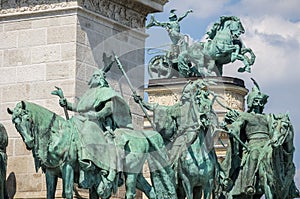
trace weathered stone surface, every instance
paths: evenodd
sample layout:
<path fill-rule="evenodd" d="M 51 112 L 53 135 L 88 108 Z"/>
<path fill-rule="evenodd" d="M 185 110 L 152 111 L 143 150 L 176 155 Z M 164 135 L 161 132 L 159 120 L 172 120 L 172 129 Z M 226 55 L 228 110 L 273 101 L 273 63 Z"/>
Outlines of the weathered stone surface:
<path fill-rule="evenodd" d="M 0 35 L 0 39 L 1 41 L 5 41 L 6 42 L 1 42 L 0 45 L 0 49 L 9 49 L 16 48 L 17 46 L 17 41 L 18 33 L 16 32 L 1 32 Z"/>
<path fill-rule="evenodd" d="M 19 48 L 15 49 L 5 50 L 3 54 L 4 57 L 3 62 L 4 66 L 9 67 L 21 65 L 27 65 L 31 64 L 31 55 L 30 48 Z"/>
<path fill-rule="evenodd" d="M 103 67 L 102 58 L 102 52 L 109 53 L 113 50 L 120 58 L 127 71 L 135 71 L 134 67 L 144 62 L 144 43 L 146 36 L 143 29 L 130 29 L 144 27 L 144 19 L 149 12 L 160 11 L 167 0 L 152 0 L 100 1 L 110 8 L 103 7 L 99 0 L 81 0 L 75 1 L 59 0 L 47 0 L 41 1 L 27 0 L 0 1 L 0 60 L 0 120 L 5 126 L 9 134 L 8 159 L 8 174 L 13 172 L 16 176 L 17 188 L 15 198 L 45 198 L 45 179 L 42 173 L 35 174 L 32 155 L 25 148 L 19 135 L 10 121 L 10 117 L 6 112 L 7 107 L 13 107 L 21 100 L 28 100 L 42 105 L 59 114 L 64 115 L 63 110 L 58 104 L 58 99 L 50 94 L 56 85 L 62 88 L 66 97 L 71 101 L 76 101 L 76 97 L 81 96 L 87 87 L 87 83 L 93 71 L 98 67 Z M 119 81 L 121 74 L 116 66 L 113 66 L 112 71 L 107 74 L 108 78 L 120 92 Z M 133 120 L 135 127 L 141 129 L 143 119 L 135 104 Z M 121 188 L 115 198 L 124 198 L 125 189 Z M 126 87 L 126 97 L 131 105 L 130 92 Z M 61 198 L 61 181 L 56 196 Z M 143 82 L 143 75 L 139 75 L 139 82 Z M 142 69 L 139 74 L 144 74 Z"/>
<path fill-rule="evenodd" d="M 47 30 L 45 29 L 31 29 L 27 30 L 19 31 L 18 40 L 18 47 L 24 47 L 37 46 L 46 45 L 47 42 L 46 35 L 48 35 Z"/>
<path fill-rule="evenodd" d="M 43 63 L 39 64 L 36 64 L 27 66 L 23 66 L 17 67 L 17 82 L 29 82 L 44 81 L 46 80 L 45 76 L 46 72 L 46 65 Z"/>

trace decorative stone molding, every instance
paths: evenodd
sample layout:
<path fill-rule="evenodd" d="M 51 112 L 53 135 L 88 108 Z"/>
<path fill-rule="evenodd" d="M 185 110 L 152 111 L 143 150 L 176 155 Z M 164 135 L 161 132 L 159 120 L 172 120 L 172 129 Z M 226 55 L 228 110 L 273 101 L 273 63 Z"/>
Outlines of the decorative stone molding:
<path fill-rule="evenodd" d="M 242 96 L 238 94 L 231 92 L 230 93 L 226 93 L 225 96 L 225 101 L 226 103 L 230 108 L 242 111 L 244 110 L 244 96 Z"/>
<path fill-rule="evenodd" d="M 148 99 L 148 102 L 151 103 L 157 103 L 161 105 L 171 106 L 172 105 L 178 102 L 180 97 L 180 94 L 178 93 L 173 93 L 169 92 L 171 93 L 158 93 L 155 95 L 150 95 Z"/>
<path fill-rule="evenodd" d="M 62 9 L 75 6 L 77 5 L 77 1 L 63 0 L 2 0 L 0 4 L 0 15 L 15 14 L 30 12 L 44 11 L 49 10 Z"/>
<path fill-rule="evenodd" d="M 139 4 L 138 5 L 135 1 L 129 0 L 123 0 L 118 3 L 108 0 L 80 0 L 78 3 L 81 7 L 99 14 L 115 21 L 116 21 L 121 24 L 127 26 L 131 28 L 143 28 L 145 25 L 145 18 L 148 13 L 146 9 Z"/>
<path fill-rule="evenodd" d="M 121 0 L 2 0 L 0 3 L 0 16 L 3 16 L 11 14 L 22 14 L 34 12 L 46 11 L 72 8 L 76 7 L 80 7 L 96 13 L 106 17 L 128 27 L 133 28 L 144 28 L 145 24 L 146 17 L 148 13 L 159 11 L 156 5 L 163 6 L 168 0 L 155 0 L 147 1 L 125 0 L 119 1 Z"/>

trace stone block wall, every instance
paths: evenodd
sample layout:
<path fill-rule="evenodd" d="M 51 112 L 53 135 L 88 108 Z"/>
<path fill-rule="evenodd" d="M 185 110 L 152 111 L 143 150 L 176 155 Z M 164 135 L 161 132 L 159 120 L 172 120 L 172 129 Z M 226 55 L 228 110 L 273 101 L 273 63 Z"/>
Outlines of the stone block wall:
<path fill-rule="evenodd" d="M 121 1 L 115 0 L 47 0 L 43 1 L 25 0 L 0 1 L 0 122 L 3 123 L 9 135 L 9 145 L 7 149 L 8 159 L 7 176 L 8 174 L 9 193 L 16 198 L 45 198 L 46 194 L 44 174 L 35 172 L 33 160 L 31 153 L 25 149 L 24 143 L 12 124 L 10 115 L 6 111 L 7 107 L 13 108 L 21 99 L 37 103 L 63 116 L 63 110 L 58 104 L 58 98 L 50 94 L 55 86 L 61 87 L 66 97 L 71 101 L 75 101 L 87 89 L 87 82 L 94 70 L 98 67 L 103 67 L 102 60 L 102 52 L 110 54 L 113 50 L 119 57 L 135 88 L 143 88 L 144 80 L 144 43 L 146 36 L 143 29 L 146 15 L 151 12 L 162 11 L 162 7 L 168 0 L 142 0 L 138 1 L 130 0 Z M 108 81 L 113 87 L 124 95 L 131 107 L 135 128 L 143 128 L 143 117 L 138 108 L 130 97 L 131 92 L 116 65 L 107 74 Z M 59 182 L 56 196 L 61 198 L 61 182 Z M 118 198 L 124 198 L 124 193 L 119 193 Z"/>
<path fill-rule="evenodd" d="M 0 45 L 1 57 L 0 77 L 1 81 L 0 88 L 1 102 L 0 100 L 1 113 L 0 120 L 5 126 L 9 135 L 8 158 L 8 167 L 7 174 L 14 173 L 16 184 L 16 193 L 15 198 L 26 197 L 39 197 L 45 194 L 45 180 L 43 174 L 35 172 L 33 160 L 31 152 L 27 151 L 20 136 L 16 131 L 10 120 L 10 116 L 6 111 L 7 106 L 13 108 L 18 101 L 23 100 L 34 102 L 46 107 L 59 114 L 63 114 L 56 97 L 50 95 L 51 91 L 55 89 L 54 86 L 58 86 L 64 88 L 66 96 L 72 96 L 75 88 L 75 79 L 76 63 L 75 59 L 76 53 L 76 24 L 77 18 L 75 13 L 68 13 L 60 16 L 52 17 L 32 17 L 28 16 L 18 20 L 2 19 L 1 24 L 2 28 L 0 33 L 1 41 Z"/>

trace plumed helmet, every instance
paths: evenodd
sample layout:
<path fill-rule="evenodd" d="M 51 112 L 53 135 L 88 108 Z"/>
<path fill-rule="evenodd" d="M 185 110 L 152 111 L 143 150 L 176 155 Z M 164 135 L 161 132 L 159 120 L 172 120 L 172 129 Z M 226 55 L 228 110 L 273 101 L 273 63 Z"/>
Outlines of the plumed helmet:
<path fill-rule="evenodd" d="M 258 84 L 253 78 L 250 79 L 253 81 L 254 85 L 254 87 L 253 87 L 251 92 L 248 94 L 247 99 L 247 103 L 248 109 L 251 109 L 254 101 L 254 99 L 261 99 L 262 105 L 265 105 L 267 102 L 267 100 L 269 96 L 266 94 L 261 92 Z"/>
<path fill-rule="evenodd" d="M 176 9 L 172 9 L 170 12 L 169 19 L 177 18 L 177 15 L 175 13 Z"/>

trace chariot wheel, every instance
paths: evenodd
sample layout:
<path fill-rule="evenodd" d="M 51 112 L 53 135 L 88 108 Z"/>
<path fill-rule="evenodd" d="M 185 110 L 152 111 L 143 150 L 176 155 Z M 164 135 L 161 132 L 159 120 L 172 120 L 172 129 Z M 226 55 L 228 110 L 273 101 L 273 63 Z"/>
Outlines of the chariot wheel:
<path fill-rule="evenodd" d="M 169 61 L 165 55 L 155 55 L 149 62 L 148 67 L 148 71 L 151 79 L 169 78 L 173 77 L 172 76 L 172 65 Z"/>

